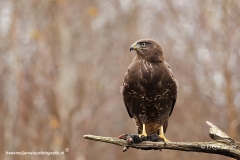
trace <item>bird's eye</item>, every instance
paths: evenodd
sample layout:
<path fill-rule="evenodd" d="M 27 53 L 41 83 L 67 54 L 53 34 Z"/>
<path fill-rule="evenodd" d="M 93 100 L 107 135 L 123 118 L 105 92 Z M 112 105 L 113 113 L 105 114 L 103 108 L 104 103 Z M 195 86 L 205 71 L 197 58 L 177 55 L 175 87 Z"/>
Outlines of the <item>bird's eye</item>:
<path fill-rule="evenodd" d="M 146 43 L 143 43 L 141 44 L 143 48 L 144 47 L 146 46 Z"/>

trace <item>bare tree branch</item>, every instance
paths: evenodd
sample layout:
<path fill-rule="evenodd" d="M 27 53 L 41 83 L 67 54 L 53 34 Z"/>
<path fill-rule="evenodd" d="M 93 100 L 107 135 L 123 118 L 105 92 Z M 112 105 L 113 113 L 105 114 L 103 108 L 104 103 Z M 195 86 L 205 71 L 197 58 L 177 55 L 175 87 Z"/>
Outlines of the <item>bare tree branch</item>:
<path fill-rule="evenodd" d="M 121 146 L 134 148 L 146 150 L 144 149 L 165 149 L 176 150 L 194 152 L 201 152 L 206 153 L 217 154 L 226 156 L 238 159 L 240 159 L 240 144 L 234 140 L 225 133 L 211 123 L 207 121 L 207 124 L 211 127 L 209 130 L 210 137 L 214 140 L 211 142 L 170 142 L 166 143 L 162 142 L 156 142 L 146 141 L 139 143 L 129 144 L 124 140 L 118 138 L 112 137 L 106 137 L 90 135 L 84 135 L 83 137 L 86 139 L 109 143 Z"/>

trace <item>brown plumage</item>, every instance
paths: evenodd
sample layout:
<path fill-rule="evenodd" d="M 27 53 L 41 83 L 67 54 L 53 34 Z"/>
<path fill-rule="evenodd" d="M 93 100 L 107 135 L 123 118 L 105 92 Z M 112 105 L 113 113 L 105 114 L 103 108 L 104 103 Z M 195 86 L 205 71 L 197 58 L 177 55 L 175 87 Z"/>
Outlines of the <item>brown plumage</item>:
<path fill-rule="evenodd" d="M 165 138 L 164 134 L 166 131 L 168 124 L 168 120 L 173 110 L 177 96 L 177 82 L 167 62 L 165 61 L 164 54 L 161 47 L 158 43 L 153 40 L 149 39 L 142 39 L 137 41 L 130 47 L 130 51 L 135 50 L 137 54 L 128 68 L 125 74 L 124 79 L 123 86 L 121 87 L 121 91 L 123 96 L 124 102 L 130 117 L 134 119 L 138 128 L 138 132 L 141 136 L 145 136 L 151 134 L 159 134 L 159 137 L 165 140 L 165 142 L 169 141 Z"/>

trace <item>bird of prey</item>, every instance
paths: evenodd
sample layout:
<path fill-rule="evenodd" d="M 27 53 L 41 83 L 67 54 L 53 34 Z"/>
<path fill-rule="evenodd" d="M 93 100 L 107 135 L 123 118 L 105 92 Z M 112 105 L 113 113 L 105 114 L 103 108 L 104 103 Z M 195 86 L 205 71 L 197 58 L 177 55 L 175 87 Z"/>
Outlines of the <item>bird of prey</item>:
<path fill-rule="evenodd" d="M 134 119 L 138 128 L 139 137 L 145 136 L 153 134 L 158 134 L 160 138 L 166 142 L 170 141 L 163 135 L 166 131 L 168 125 L 168 121 L 170 116 L 172 112 L 176 101 L 177 95 L 177 80 L 175 79 L 171 69 L 169 65 L 165 60 L 163 51 L 160 45 L 155 41 L 151 39 L 142 39 L 137 41 L 130 47 L 130 51 L 134 49 L 137 53 L 132 62 L 129 66 L 126 72 L 124 77 L 123 86 L 121 86 L 121 91 L 126 108 L 130 117 Z"/>

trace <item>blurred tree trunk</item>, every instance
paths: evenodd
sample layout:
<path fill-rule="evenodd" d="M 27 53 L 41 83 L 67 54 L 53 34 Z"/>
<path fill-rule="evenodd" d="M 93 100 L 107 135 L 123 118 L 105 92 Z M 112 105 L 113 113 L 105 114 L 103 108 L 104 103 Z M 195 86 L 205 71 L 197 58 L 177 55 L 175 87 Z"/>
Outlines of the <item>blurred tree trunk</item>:
<path fill-rule="evenodd" d="M 224 91 L 226 98 L 226 103 L 228 123 L 228 132 L 231 137 L 235 139 L 238 137 L 238 118 L 237 107 L 234 103 L 234 99 L 236 98 L 237 92 L 239 92 L 239 89 L 237 89 L 233 88 L 233 81 L 234 75 L 236 78 L 233 68 L 230 67 L 233 60 L 231 59 L 230 59 L 232 54 L 237 54 L 230 52 L 230 54 L 227 50 L 231 50 L 232 44 L 227 42 L 232 40 L 232 30 L 234 31 L 238 29 L 239 30 L 240 25 L 240 21 L 238 17 L 237 21 L 238 25 L 236 26 L 232 25 L 230 22 L 231 18 L 232 20 L 235 14 L 231 13 L 232 9 L 234 9 L 237 4 L 233 1 L 227 0 L 229 1 L 223 1 L 222 3 L 223 17 L 221 21 L 222 29 L 223 33 L 225 33 L 224 39 L 221 40 L 225 43 L 225 47 L 222 46 L 224 54 L 223 58 L 224 57 L 222 66 L 223 70 L 223 74 L 226 84 L 224 90 Z M 238 16 L 240 16 L 239 13 Z M 236 65 L 238 65 L 237 62 Z"/>
<path fill-rule="evenodd" d="M 229 124 L 228 128 L 228 132 L 231 138 L 236 139 L 238 135 L 238 127 L 237 129 L 238 123 L 238 119 L 236 107 L 234 104 L 234 92 L 235 94 L 232 84 L 232 80 L 230 72 L 226 63 L 225 62 L 224 69 L 224 74 L 223 72 L 226 82 L 225 90 L 226 100 L 226 104 L 228 120 L 228 124 Z"/>

